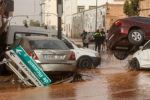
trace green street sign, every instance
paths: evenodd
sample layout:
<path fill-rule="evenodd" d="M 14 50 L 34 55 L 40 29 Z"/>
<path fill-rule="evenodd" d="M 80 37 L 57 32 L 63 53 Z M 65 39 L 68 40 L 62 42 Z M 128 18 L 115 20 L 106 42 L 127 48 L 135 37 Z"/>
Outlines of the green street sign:
<path fill-rule="evenodd" d="M 29 56 L 28 55 L 24 49 L 20 46 L 18 46 L 12 50 L 17 54 L 17 56 L 23 61 L 24 65 L 25 63 L 26 65 L 34 74 L 40 81 L 44 86 L 48 86 L 51 82 L 51 81 L 47 76 L 36 62 Z"/>

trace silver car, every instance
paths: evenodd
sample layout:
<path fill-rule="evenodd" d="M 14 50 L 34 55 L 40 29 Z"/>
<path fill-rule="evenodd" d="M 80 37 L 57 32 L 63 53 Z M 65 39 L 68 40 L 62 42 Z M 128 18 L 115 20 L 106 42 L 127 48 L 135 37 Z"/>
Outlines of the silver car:
<path fill-rule="evenodd" d="M 68 48 L 62 41 L 56 38 L 45 37 L 39 36 L 27 36 L 22 38 L 18 40 L 17 40 L 15 44 L 19 44 L 20 45 L 25 49 L 28 54 L 29 55 L 40 65 L 43 70 L 43 71 L 47 72 L 52 71 L 50 72 L 69 71 L 74 71 L 76 69 L 75 64 L 76 66 L 76 62 L 75 53 Z"/>

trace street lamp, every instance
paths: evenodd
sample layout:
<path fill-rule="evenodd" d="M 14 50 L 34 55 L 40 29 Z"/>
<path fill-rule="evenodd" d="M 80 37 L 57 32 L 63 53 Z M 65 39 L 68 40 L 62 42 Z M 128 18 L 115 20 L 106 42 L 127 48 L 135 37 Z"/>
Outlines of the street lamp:
<path fill-rule="evenodd" d="M 95 24 L 95 32 L 97 29 L 97 6 L 98 0 L 96 0 L 96 11 Z"/>
<path fill-rule="evenodd" d="M 43 16 L 43 12 L 44 6 L 42 6 L 46 4 L 45 3 L 41 1 L 41 5 L 40 3 L 41 9 L 41 15 L 40 13 L 41 17 L 41 25 L 42 27 L 44 17 Z"/>
<path fill-rule="evenodd" d="M 52 15 L 56 17 L 57 19 L 58 15 L 54 13 L 52 13 L 46 12 L 42 14 L 45 16 L 45 20 L 44 20 L 43 24 L 48 25 L 48 20 L 51 18 L 47 17 Z M 50 19 L 50 21 L 51 21 L 51 20 Z"/>

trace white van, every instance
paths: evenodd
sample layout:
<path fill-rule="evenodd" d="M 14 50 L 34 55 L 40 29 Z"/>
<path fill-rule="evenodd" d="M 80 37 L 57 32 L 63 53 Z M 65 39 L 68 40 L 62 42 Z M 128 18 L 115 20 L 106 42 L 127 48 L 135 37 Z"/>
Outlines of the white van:
<path fill-rule="evenodd" d="M 20 38 L 24 36 L 38 36 L 40 35 L 45 36 L 49 36 L 47 35 L 51 32 L 50 31 L 49 29 L 46 29 L 42 27 L 30 27 L 32 26 L 28 27 L 22 26 L 17 26 L 16 25 L 8 27 L 7 41 L 7 45 L 9 46 L 13 44 L 15 40 Z"/>

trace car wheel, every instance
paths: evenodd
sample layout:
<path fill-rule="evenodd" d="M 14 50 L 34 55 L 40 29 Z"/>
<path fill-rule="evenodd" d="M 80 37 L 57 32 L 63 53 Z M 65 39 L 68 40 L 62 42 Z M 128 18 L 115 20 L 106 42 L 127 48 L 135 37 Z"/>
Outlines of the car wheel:
<path fill-rule="evenodd" d="M 89 57 L 83 57 L 79 59 L 78 67 L 81 68 L 92 68 L 92 64 L 93 66 L 92 61 Z"/>
<path fill-rule="evenodd" d="M 99 62 L 93 62 L 94 69 L 95 68 L 97 68 L 100 64 L 101 66 L 101 59 L 100 57 Z"/>
<path fill-rule="evenodd" d="M 122 60 L 126 59 L 128 56 L 129 55 L 127 51 L 119 50 L 115 50 L 114 53 L 114 55 L 117 59 Z"/>
<path fill-rule="evenodd" d="M 142 43 L 144 40 L 144 33 L 140 30 L 131 30 L 129 33 L 128 38 L 129 42 L 133 44 L 134 45 L 138 45 L 142 44 Z"/>
<path fill-rule="evenodd" d="M 137 58 L 132 58 L 132 59 L 129 63 L 131 71 L 132 70 L 139 70 L 140 69 L 139 60 L 138 62 Z"/>

